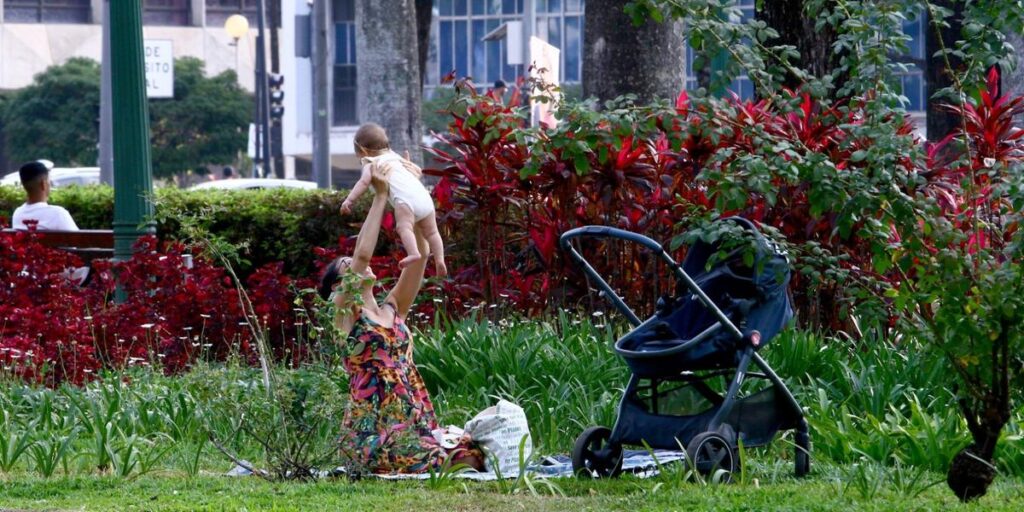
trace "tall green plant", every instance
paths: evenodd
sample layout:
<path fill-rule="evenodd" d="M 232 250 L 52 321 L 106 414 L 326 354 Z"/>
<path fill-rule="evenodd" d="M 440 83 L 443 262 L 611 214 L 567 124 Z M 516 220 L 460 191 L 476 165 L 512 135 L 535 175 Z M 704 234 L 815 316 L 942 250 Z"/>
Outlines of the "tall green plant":
<path fill-rule="evenodd" d="M 838 0 L 808 2 L 821 16 L 819 26 L 830 25 L 838 35 L 833 49 L 845 55 L 838 70 L 849 78 L 835 94 L 850 99 L 838 109 L 857 114 L 840 124 L 850 143 L 867 142 L 854 150 L 843 163 L 807 144 L 781 146 L 772 132 L 755 126 L 742 128 L 755 142 L 742 155 L 723 155 L 726 165 L 718 167 L 711 193 L 727 199 L 751 194 L 771 198 L 776 177 L 802 176 L 806 178 L 814 217 L 827 214 L 843 239 L 855 233 L 870 245 L 870 263 L 856 266 L 836 277 L 884 312 L 880 325 L 892 324 L 891 312 L 899 314 L 901 328 L 944 356 L 955 379 L 955 393 L 974 442 L 955 456 L 946 483 L 964 501 L 983 495 L 994 477 L 993 455 L 1000 435 L 1020 398 L 1021 379 L 1024 275 L 1019 226 L 1024 199 L 1022 181 L 1024 149 L 1013 118 L 1024 113 L 1024 100 L 1001 98 L 998 73 L 993 71 L 979 93 L 974 84 L 992 67 L 1014 67 L 1017 58 L 1006 41 L 1006 34 L 1024 31 L 1024 15 L 1018 1 L 965 2 L 959 41 L 937 53 L 931 64 L 944 67 L 953 85 L 940 93 L 962 121 L 955 134 L 926 153 L 899 127 L 904 116 L 897 80 L 902 65 L 893 58 L 907 48 L 901 25 L 906 17 L 925 11 L 933 31 L 945 28 L 953 11 L 927 1 Z M 778 103 L 784 96 L 775 85 L 773 70 L 789 66 L 787 55 L 764 46 L 757 32 L 764 29 L 755 21 L 737 25 L 719 15 L 730 8 L 728 2 L 712 0 L 640 0 L 629 3 L 636 16 L 672 16 L 684 20 L 693 31 L 691 42 L 710 43 L 732 57 L 721 72 L 727 79 L 742 71 L 750 76 L 762 98 Z M 806 91 L 819 96 L 828 91 L 808 80 Z M 843 164 L 855 172 L 832 173 Z M 840 255 L 825 249 L 825 262 Z"/>
<path fill-rule="evenodd" d="M 947 358 L 949 367 L 956 377 L 954 389 L 973 441 L 954 458 L 948 476 L 948 485 L 965 501 L 984 495 L 996 472 L 992 460 L 1003 428 L 1022 399 L 1024 386 L 1024 259 L 1022 255 L 1021 212 L 1024 207 L 1024 163 L 1019 152 L 1013 162 L 986 154 L 985 148 L 979 148 L 979 155 L 964 162 L 954 179 L 963 185 L 963 201 L 944 211 L 934 208 L 932 216 L 921 218 L 921 230 L 900 234 L 905 237 L 895 255 L 904 278 L 888 292 L 894 303 L 903 313 L 905 326 Z"/>

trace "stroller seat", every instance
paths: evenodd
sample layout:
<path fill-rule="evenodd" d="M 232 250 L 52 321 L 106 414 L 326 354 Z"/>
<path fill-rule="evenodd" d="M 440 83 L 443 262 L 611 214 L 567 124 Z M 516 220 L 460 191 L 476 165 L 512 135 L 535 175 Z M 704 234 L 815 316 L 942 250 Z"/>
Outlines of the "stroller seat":
<path fill-rule="evenodd" d="M 661 298 L 657 315 L 616 341 L 614 348 L 636 374 L 643 377 L 663 377 L 678 374 L 681 370 L 690 371 L 736 367 L 741 355 L 741 342 L 700 299 L 681 282 L 674 297 Z M 788 281 L 788 265 L 784 258 L 766 252 L 756 255 L 752 264 L 745 263 L 742 251 L 736 250 L 707 266 L 719 249 L 715 244 L 698 243 L 693 246 L 683 264 L 683 269 L 732 324 L 738 327 L 745 339 L 756 330 L 767 344 L 791 317 L 785 290 Z M 778 270 L 787 271 L 777 275 Z"/>

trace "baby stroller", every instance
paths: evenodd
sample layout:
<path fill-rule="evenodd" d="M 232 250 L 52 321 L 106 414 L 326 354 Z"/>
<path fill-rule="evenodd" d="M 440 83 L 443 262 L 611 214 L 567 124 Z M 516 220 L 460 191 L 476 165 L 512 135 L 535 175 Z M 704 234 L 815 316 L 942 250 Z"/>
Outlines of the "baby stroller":
<path fill-rule="evenodd" d="M 591 426 L 578 437 L 571 457 L 574 473 L 596 477 L 616 476 L 622 471 L 623 445 L 646 445 L 654 449 L 678 450 L 685 447 L 690 464 L 706 476 L 725 469 L 726 480 L 738 467 L 737 449 L 740 441 L 745 448 L 767 445 L 779 430 L 795 429 L 795 474 L 801 477 L 809 472 L 809 433 L 802 409 L 786 386 L 758 353 L 793 317 L 787 290 L 790 274 L 788 261 L 747 219 L 732 217 L 718 221 L 734 223 L 753 241 L 752 246 L 727 252 L 723 244 L 698 242 L 691 247 L 680 266 L 659 243 L 639 234 L 604 226 L 586 226 L 565 232 L 559 240 L 562 248 L 635 328 L 615 342 L 614 351 L 623 358 L 633 373 L 621 399 L 614 427 Z M 659 298 L 654 316 L 642 322 L 570 242 L 583 238 L 619 239 L 645 246 L 668 264 L 676 279 L 674 295 Z M 748 378 L 760 379 L 760 390 L 740 397 L 741 387 Z M 686 414 L 677 412 L 679 403 L 689 404 Z M 747 372 L 752 362 L 760 372 Z"/>

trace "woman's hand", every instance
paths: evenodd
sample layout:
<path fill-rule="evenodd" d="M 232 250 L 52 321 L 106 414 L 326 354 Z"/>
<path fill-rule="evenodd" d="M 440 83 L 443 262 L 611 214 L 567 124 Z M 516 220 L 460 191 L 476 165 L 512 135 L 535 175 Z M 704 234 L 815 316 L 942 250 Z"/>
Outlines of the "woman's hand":
<path fill-rule="evenodd" d="M 376 162 L 373 165 L 371 185 L 373 188 L 377 197 L 386 197 L 388 190 L 388 186 L 387 177 L 381 174 L 381 169 L 379 169 L 380 164 Z"/>
<path fill-rule="evenodd" d="M 422 168 L 417 165 L 411 161 L 409 152 L 407 150 L 401 164 L 405 167 L 406 171 L 407 170 L 415 176 L 420 178 L 422 175 Z"/>

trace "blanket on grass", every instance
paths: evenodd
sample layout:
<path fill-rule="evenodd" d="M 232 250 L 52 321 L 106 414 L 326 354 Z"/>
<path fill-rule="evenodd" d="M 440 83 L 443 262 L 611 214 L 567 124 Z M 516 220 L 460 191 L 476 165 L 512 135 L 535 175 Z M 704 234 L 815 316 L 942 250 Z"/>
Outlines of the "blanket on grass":
<path fill-rule="evenodd" d="M 685 452 L 679 451 L 657 450 L 652 453 L 644 450 L 625 450 L 623 461 L 623 472 L 629 472 L 644 478 L 657 475 L 658 465 L 670 463 L 685 459 Z M 527 467 L 526 472 L 532 476 L 547 478 L 561 478 L 574 476 L 570 457 L 565 455 L 543 457 L 540 462 Z M 481 472 L 469 470 L 458 473 L 452 477 L 478 481 L 498 481 L 498 475 L 493 472 Z M 421 474 L 371 475 L 377 478 L 389 480 L 425 480 L 431 478 L 427 472 Z M 237 465 L 224 476 L 236 477 L 253 475 L 251 471 L 240 465 Z M 346 474 L 344 468 L 337 468 L 333 470 L 320 472 L 322 478 L 342 476 Z M 502 477 L 508 479 L 517 478 L 519 474 L 503 474 Z"/>

